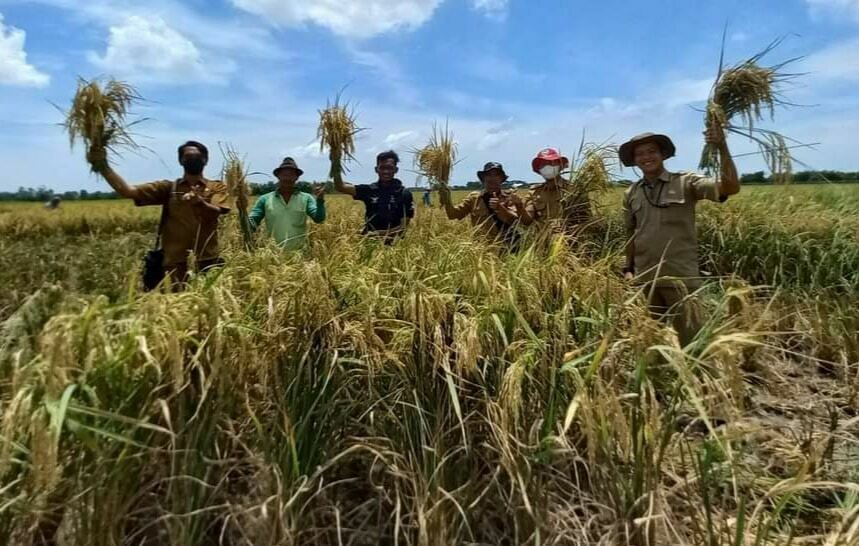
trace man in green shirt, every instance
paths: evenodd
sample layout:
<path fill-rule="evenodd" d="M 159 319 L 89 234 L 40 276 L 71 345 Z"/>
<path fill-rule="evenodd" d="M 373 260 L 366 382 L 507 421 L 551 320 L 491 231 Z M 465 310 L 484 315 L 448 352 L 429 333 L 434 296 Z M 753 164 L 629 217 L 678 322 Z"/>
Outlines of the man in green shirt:
<path fill-rule="evenodd" d="M 324 222 L 326 215 L 324 196 L 324 187 L 320 186 L 314 189 L 314 195 L 296 190 L 296 183 L 303 173 L 292 158 L 287 157 L 273 172 L 279 183 L 276 191 L 261 196 L 256 202 L 249 218 L 252 229 L 255 231 L 264 217 L 268 233 L 286 250 L 297 250 L 305 247 L 307 243 L 307 228 L 306 217 L 310 217 L 316 224 Z"/>

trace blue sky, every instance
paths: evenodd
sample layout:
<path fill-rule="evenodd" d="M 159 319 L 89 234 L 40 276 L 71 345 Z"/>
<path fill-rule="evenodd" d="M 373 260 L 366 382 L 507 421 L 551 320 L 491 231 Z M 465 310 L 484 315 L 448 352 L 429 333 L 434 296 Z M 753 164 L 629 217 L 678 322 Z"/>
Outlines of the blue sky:
<path fill-rule="evenodd" d="M 722 30 L 728 24 L 727 58 L 732 62 L 751 55 L 779 36 L 789 37 L 769 58 L 774 62 L 804 55 L 793 70 L 809 73 L 785 91 L 787 98 L 804 106 L 778 111 L 774 122 L 764 124 L 804 142 L 821 142 L 815 149 L 796 153 L 809 167 L 859 170 L 852 144 L 859 130 L 859 0 L 655 0 L 651 2 L 556 0 L 157 0 L 148 2 L 117 0 L 0 0 L 0 159 L 4 166 L 0 190 L 42 185 L 63 190 L 105 188 L 104 183 L 88 173 L 81 149 L 70 150 L 53 103 L 65 106 L 73 95 L 76 76 L 114 75 L 135 84 L 148 101 L 136 111 L 150 120 L 139 126 L 140 143 L 152 150 L 116 160 L 117 169 L 133 182 L 178 176 L 174 148 L 185 139 L 203 140 L 215 151 L 219 142 L 229 142 L 246 155 L 252 169 L 269 172 L 286 154 L 297 158 L 309 179 L 323 179 L 328 169 L 315 141 L 317 110 L 346 85 L 345 97 L 357 105 L 361 133 L 357 164 L 351 165 L 353 181 L 371 180 L 374 154 L 389 147 L 404 153 L 404 171 L 410 167 L 409 150 L 425 142 L 435 122 L 448 122 L 458 141 L 462 160 L 453 173 L 457 181 L 473 180 L 475 169 L 490 159 L 504 162 L 511 177 L 532 180 L 529 161 L 540 148 L 552 145 L 572 154 L 581 140 L 616 143 L 643 131 L 666 132 L 674 138 L 679 156 L 668 165 L 673 169 L 695 169 L 701 145 L 702 108 L 716 71 Z M 736 154 L 755 150 L 746 140 L 733 136 L 730 143 Z M 739 159 L 743 172 L 764 168 L 758 157 Z M 214 176 L 222 161 L 215 153 L 209 175 Z M 414 174 L 402 172 L 405 182 L 413 182 Z"/>

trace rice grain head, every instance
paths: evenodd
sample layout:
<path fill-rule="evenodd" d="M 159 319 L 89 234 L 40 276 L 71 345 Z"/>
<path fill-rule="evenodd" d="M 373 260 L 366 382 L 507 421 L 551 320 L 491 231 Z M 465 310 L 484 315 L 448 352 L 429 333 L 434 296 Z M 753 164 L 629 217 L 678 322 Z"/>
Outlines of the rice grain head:
<path fill-rule="evenodd" d="M 129 131 L 130 127 L 139 122 L 130 123 L 128 119 L 132 106 L 143 99 L 133 86 L 127 83 L 113 79 L 102 83 L 98 80 L 89 81 L 80 78 L 70 109 L 65 114 L 65 119 L 62 125 L 69 136 L 70 144 L 73 148 L 76 141 L 81 141 L 88 150 L 92 148 L 116 152 L 122 149 L 135 149 L 139 148 Z"/>
<path fill-rule="evenodd" d="M 320 120 L 317 132 L 317 136 L 320 143 L 320 151 L 324 151 L 327 146 L 332 162 L 332 174 L 336 166 L 341 168 L 343 159 L 353 160 L 356 149 L 355 142 L 355 135 L 362 130 L 357 127 L 355 112 L 348 109 L 348 104 L 341 104 L 339 94 L 332 105 L 329 101 L 325 109 L 319 111 Z"/>
<path fill-rule="evenodd" d="M 446 187 L 449 183 L 452 169 L 456 162 L 457 148 L 452 134 L 446 124 L 442 131 L 438 126 L 434 125 L 432 134 L 427 145 L 422 148 L 414 150 L 414 162 L 420 176 L 427 178 L 431 185 L 440 185 Z"/>

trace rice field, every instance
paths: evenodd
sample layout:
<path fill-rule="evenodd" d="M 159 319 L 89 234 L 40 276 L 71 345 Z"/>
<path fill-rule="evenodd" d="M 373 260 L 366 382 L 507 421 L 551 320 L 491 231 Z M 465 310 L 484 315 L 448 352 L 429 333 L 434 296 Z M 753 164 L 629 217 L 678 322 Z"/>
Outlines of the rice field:
<path fill-rule="evenodd" d="M 362 209 L 342 196 L 329 196 L 329 220 L 311 230 L 312 247 L 302 254 L 284 254 L 258 238 L 256 251 L 247 252 L 235 214 L 221 227 L 228 266 L 177 295 L 139 292 L 140 257 L 153 241 L 158 209 L 137 209 L 127 202 L 77 202 L 49 212 L 37 204 L 0 204 L 0 545 L 56 544 L 69 545 L 616 545 L 853 545 L 859 537 L 859 185 L 749 188 L 725 205 L 698 208 L 703 267 L 713 278 L 699 296 L 709 321 L 694 344 L 681 349 L 673 331 L 650 319 L 636 289 L 621 280 L 620 192 L 602 195 L 602 222 L 573 245 L 557 240 L 508 257 L 486 246 L 464 222 L 448 222 L 441 210 L 421 208 L 406 237 L 391 249 L 360 237 Z"/>

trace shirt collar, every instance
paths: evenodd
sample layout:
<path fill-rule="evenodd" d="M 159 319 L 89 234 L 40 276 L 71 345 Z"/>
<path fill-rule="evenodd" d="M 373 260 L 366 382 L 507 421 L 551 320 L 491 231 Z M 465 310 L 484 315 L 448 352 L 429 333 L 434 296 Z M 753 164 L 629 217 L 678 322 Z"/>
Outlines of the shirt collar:
<path fill-rule="evenodd" d="M 657 178 L 657 180 L 666 183 L 671 181 L 671 174 L 668 170 L 663 170 L 661 174 Z M 649 186 L 653 186 L 646 177 L 642 177 L 641 182 L 645 185 Z"/>

